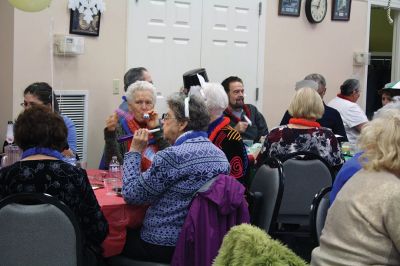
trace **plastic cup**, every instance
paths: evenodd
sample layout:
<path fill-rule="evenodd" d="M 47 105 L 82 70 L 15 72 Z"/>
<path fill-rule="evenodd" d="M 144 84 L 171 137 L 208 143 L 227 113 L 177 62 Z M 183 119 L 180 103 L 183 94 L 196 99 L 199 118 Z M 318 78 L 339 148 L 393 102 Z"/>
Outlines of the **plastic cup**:
<path fill-rule="evenodd" d="M 243 140 L 244 145 L 247 147 L 251 147 L 253 144 L 253 140 Z"/>
<path fill-rule="evenodd" d="M 102 181 L 104 182 L 104 186 L 106 190 L 106 195 L 117 195 L 117 192 L 120 191 L 121 187 L 121 181 L 117 178 L 106 178 Z"/>
<path fill-rule="evenodd" d="M 350 155 L 351 151 L 351 147 L 349 142 L 343 142 L 341 148 L 342 154 L 346 155 Z"/>
<path fill-rule="evenodd" d="M 77 167 L 78 166 L 82 169 L 87 169 L 87 162 L 85 161 L 78 161 L 77 163 Z"/>

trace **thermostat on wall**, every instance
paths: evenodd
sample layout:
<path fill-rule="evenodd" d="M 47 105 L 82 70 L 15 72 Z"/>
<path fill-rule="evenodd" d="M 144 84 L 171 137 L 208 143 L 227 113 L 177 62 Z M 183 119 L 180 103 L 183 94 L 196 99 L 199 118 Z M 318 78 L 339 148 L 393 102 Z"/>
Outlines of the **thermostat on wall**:
<path fill-rule="evenodd" d="M 84 39 L 83 37 L 79 37 L 68 35 L 67 35 L 58 34 L 54 35 L 54 54 L 59 55 L 79 55 L 84 53 Z"/>
<path fill-rule="evenodd" d="M 370 61 L 370 58 L 371 54 L 367 52 L 354 52 L 353 55 L 353 65 L 359 65 L 357 66 L 365 65 L 369 65 Z"/>

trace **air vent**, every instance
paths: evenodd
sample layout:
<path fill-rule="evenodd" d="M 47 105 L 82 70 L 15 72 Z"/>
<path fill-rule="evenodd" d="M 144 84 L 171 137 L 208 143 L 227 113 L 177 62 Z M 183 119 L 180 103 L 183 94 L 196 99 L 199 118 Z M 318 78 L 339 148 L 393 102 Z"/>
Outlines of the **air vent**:
<path fill-rule="evenodd" d="M 88 121 L 88 96 L 89 94 L 87 90 L 55 90 L 56 97 L 58 101 L 61 114 L 68 116 L 74 123 L 76 128 L 77 138 L 77 152 L 82 162 L 83 161 L 87 161 L 87 143 Z"/>

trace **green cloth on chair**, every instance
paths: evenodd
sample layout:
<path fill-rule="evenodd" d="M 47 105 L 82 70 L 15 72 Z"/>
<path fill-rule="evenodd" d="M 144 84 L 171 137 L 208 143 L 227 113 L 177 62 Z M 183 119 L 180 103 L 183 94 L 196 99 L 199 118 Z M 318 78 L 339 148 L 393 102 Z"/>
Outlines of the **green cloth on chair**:
<path fill-rule="evenodd" d="M 279 266 L 303 266 L 307 264 L 291 250 L 278 241 L 271 239 L 269 235 L 259 228 L 248 224 L 243 224 L 232 227 L 228 234 L 224 237 L 222 245 L 216 258 L 212 266 L 244 266 L 268 265 Z"/>

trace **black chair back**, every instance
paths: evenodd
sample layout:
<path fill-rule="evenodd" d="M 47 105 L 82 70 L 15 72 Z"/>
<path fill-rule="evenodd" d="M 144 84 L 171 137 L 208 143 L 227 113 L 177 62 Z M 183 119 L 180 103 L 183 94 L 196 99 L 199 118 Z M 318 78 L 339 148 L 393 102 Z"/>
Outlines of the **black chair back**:
<path fill-rule="evenodd" d="M 258 170 L 257 170 L 250 187 L 250 200 L 252 204 L 250 211 L 251 217 L 251 223 L 262 229 L 268 233 L 270 230 L 271 224 L 276 220 L 283 191 L 283 176 L 281 163 L 275 159 L 268 159 L 264 164 L 260 166 Z"/>
<path fill-rule="evenodd" d="M 333 178 L 333 172 L 328 164 L 324 159 L 317 155 L 309 152 L 298 152 L 286 156 L 284 161 L 282 162 L 284 181 L 284 190 L 277 220 L 279 223 L 305 225 L 309 225 L 310 206 L 315 195 L 324 187 L 332 186 Z"/>
<path fill-rule="evenodd" d="M 311 206 L 311 210 L 310 221 L 312 237 L 317 245 L 319 245 L 319 241 L 325 222 L 329 207 L 330 207 L 330 203 L 329 196 L 330 198 L 331 187 L 326 187 L 321 190 L 315 197 Z"/>
<path fill-rule="evenodd" d="M 21 265 L 54 265 L 63 266 L 82 265 L 82 242 L 80 229 L 73 212 L 63 203 L 50 195 L 37 193 L 19 193 L 7 197 L 0 201 L 0 257 L 2 266 Z"/>

